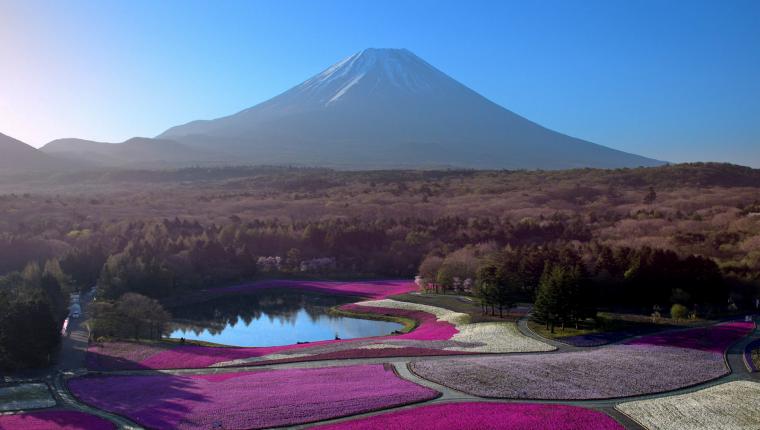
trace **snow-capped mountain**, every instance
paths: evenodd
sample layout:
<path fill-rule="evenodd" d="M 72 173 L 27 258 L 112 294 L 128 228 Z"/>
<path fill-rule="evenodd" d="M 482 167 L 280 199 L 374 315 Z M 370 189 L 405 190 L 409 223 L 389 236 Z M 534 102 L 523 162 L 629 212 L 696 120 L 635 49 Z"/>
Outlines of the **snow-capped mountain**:
<path fill-rule="evenodd" d="M 267 101 L 233 115 L 213 120 L 196 121 L 169 129 L 158 137 L 206 149 L 228 153 L 251 162 L 357 167 L 420 167 L 449 166 L 483 168 L 533 168 L 553 169 L 579 167 L 617 167 L 658 165 L 659 161 L 623 152 L 564 135 L 536 124 L 492 102 L 453 79 L 405 49 L 367 49 L 342 60 L 299 85 Z"/>

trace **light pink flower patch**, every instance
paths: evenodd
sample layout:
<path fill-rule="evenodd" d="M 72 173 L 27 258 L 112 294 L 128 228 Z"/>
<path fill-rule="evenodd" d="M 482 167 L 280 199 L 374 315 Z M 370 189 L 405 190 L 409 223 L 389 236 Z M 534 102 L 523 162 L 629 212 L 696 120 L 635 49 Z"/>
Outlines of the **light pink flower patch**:
<path fill-rule="evenodd" d="M 39 411 L 9 415 L 0 415 L 0 430 L 7 430 L 111 430 L 116 428 L 111 422 L 96 416 L 76 411 Z"/>
<path fill-rule="evenodd" d="M 530 404 L 473 403 L 450 403 L 425 406 L 332 424 L 316 427 L 320 430 L 354 430 L 373 429 L 396 430 L 408 429 L 421 430 L 454 429 L 463 430 L 623 430 L 624 427 L 608 416 L 600 412 L 579 407 L 560 405 Z"/>
<path fill-rule="evenodd" d="M 424 378 L 476 396 L 521 399 L 568 400 L 613 398 L 658 393 L 695 385 L 729 374 L 723 355 L 726 348 L 748 334 L 755 326 L 751 323 L 724 323 L 702 328 L 665 332 L 661 334 L 637 339 L 627 343 L 589 350 L 553 354 L 508 355 L 480 357 L 454 358 L 443 360 L 413 362 L 411 369 Z"/>
<path fill-rule="evenodd" d="M 226 429 L 261 428 L 300 424 L 372 411 L 432 399 L 439 394 L 435 391 L 399 378 L 390 367 L 379 365 L 354 366 L 308 369 L 269 370 L 253 372 L 241 372 L 210 375 L 154 375 L 81 377 L 69 381 L 69 388 L 81 400 L 102 409 L 126 416 L 147 427 L 157 429 L 211 429 L 217 424 Z"/>

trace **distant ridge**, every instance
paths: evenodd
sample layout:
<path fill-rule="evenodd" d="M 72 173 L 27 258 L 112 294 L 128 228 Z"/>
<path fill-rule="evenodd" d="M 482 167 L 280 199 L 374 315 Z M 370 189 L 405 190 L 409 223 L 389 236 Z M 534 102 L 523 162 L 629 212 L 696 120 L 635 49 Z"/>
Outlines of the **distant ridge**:
<path fill-rule="evenodd" d="M 285 164 L 361 168 L 460 167 L 474 168 L 557 169 L 584 167 L 612 168 L 662 165 L 661 161 L 623 152 L 575 138 L 542 127 L 490 101 L 446 75 L 406 49 L 366 49 L 342 60 L 297 86 L 269 100 L 233 115 L 213 120 L 200 120 L 171 128 L 158 136 L 210 151 L 221 151 L 234 155 L 236 159 L 261 164 Z"/>
<path fill-rule="evenodd" d="M 34 148 L 23 142 L 4 134 L 0 133 L 0 171 L 8 172 L 61 170 L 74 167 L 76 164 L 50 156 Z"/>
<path fill-rule="evenodd" d="M 142 168 L 179 167 L 213 163 L 222 160 L 222 155 L 187 146 L 170 140 L 135 137 L 121 143 L 109 143 L 71 138 L 53 140 L 40 149 L 45 153 L 70 160 L 84 161 L 96 166 L 107 167 L 138 167 Z"/>

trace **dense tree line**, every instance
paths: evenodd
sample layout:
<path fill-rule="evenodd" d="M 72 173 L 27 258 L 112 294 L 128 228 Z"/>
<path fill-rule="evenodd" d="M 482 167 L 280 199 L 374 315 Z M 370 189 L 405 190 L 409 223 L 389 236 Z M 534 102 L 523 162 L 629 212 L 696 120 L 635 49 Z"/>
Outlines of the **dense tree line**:
<path fill-rule="evenodd" d="M 37 263 L 31 263 L 22 271 L 8 274 L 0 278 L 0 369 L 13 369 L 44 366 L 50 364 L 54 358 L 60 341 L 60 333 L 63 321 L 67 314 L 68 298 L 65 294 L 66 286 L 66 279 L 57 261 L 48 261 L 42 269 Z"/>
<path fill-rule="evenodd" d="M 494 246 L 469 246 L 445 255 L 431 254 L 424 259 L 419 267 L 420 283 L 423 288 L 439 292 L 462 292 L 461 286 L 470 283 L 474 286 L 472 292 L 481 302 L 484 312 L 499 313 L 519 301 L 534 302 L 534 316 L 550 328 L 557 324 L 575 324 L 596 314 L 596 309 L 601 308 L 647 313 L 656 309 L 685 308 L 694 315 L 709 316 L 743 308 L 752 308 L 754 300 L 760 296 L 760 290 L 755 283 L 741 281 L 726 275 L 712 259 L 694 255 L 680 256 L 672 251 L 645 247 L 640 249 L 609 247 L 597 244 L 556 244 L 509 246 L 500 249 Z"/>

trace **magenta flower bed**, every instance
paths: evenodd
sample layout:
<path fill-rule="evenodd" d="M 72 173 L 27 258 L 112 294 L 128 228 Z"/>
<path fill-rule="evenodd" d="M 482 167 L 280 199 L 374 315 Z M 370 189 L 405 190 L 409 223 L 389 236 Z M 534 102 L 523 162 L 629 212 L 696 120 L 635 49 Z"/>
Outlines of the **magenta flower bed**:
<path fill-rule="evenodd" d="M 102 430 L 111 430 L 116 428 L 111 422 L 96 416 L 76 411 L 39 411 L 37 412 L 32 412 L 9 415 L 0 415 L 0 429 L 5 430 Z"/>
<path fill-rule="evenodd" d="M 748 335 L 755 327 L 754 322 L 728 322 L 713 326 L 660 333 L 639 338 L 626 342 L 629 345 L 650 345 L 676 347 L 713 352 L 722 354 L 731 345 L 743 337 Z"/>
<path fill-rule="evenodd" d="M 351 430 L 374 429 L 397 430 L 405 429 L 426 430 L 448 429 L 469 430 L 621 430 L 625 428 L 608 416 L 600 412 L 579 407 L 560 405 L 526 404 L 508 404 L 473 402 L 471 403 L 450 403 L 424 406 L 326 425 L 316 427 L 320 430 Z"/>
<path fill-rule="evenodd" d="M 145 360 L 161 352 L 173 349 L 176 346 L 168 343 L 148 343 L 126 342 L 107 342 L 101 345 L 93 344 L 88 346 L 86 358 L 85 362 L 88 369 L 97 371 L 104 370 L 130 370 L 149 369 L 141 363 Z"/>
<path fill-rule="evenodd" d="M 703 383 L 729 373 L 723 354 L 725 348 L 749 333 L 754 325 L 741 323 L 727 323 L 711 327 L 673 332 L 642 338 L 625 345 L 616 345 L 589 351 L 554 354 L 478 357 L 414 362 L 411 367 L 414 372 L 427 379 L 477 396 L 524 399 L 598 399 L 623 397 L 663 392 Z M 715 347 L 696 340 L 696 336 L 713 340 Z"/>
<path fill-rule="evenodd" d="M 246 292 L 254 290 L 269 288 L 283 288 L 283 287 L 337 294 L 353 295 L 375 299 L 381 299 L 393 295 L 402 294 L 418 290 L 417 286 L 411 281 L 405 280 L 384 280 L 362 281 L 313 281 L 291 280 L 272 280 L 221 288 L 210 290 L 214 292 L 227 293 Z"/>
<path fill-rule="evenodd" d="M 367 306 L 356 304 L 348 304 L 341 307 L 344 310 L 358 312 L 409 318 L 417 321 L 418 325 L 414 330 L 408 333 L 394 337 L 394 339 L 435 340 L 447 340 L 459 332 L 452 324 L 445 321 L 438 321 L 435 315 L 422 311 L 417 311 Z"/>
<path fill-rule="evenodd" d="M 416 357 L 433 356 L 456 355 L 469 355 L 478 353 L 469 352 L 455 351 L 415 347 L 406 347 L 402 348 L 372 349 L 352 349 L 318 354 L 310 357 L 301 357 L 290 359 L 271 360 L 254 363 L 257 365 L 279 363 L 297 362 L 323 360 L 342 359 L 371 358 L 400 357 Z"/>
<path fill-rule="evenodd" d="M 217 423 L 226 429 L 266 428 L 275 426 L 294 425 L 367 412 L 431 399 L 439 396 L 436 391 L 399 378 L 390 367 L 379 365 L 355 366 L 307 369 L 295 369 L 226 373 L 211 375 L 158 375 L 81 377 L 69 381 L 69 389 L 83 402 L 127 417 L 147 427 L 157 429 L 210 429 Z"/>
<path fill-rule="evenodd" d="M 197 368 L 208 367 L 217 363 L 240 359 L 263 356 L 288 350 L 318 346 L 329 344 L 337 341 L 330 340 L 305 344 L 286 345 L 282 346 L 245 348 L 241 347 L 212 347 L 192 345 L 175 345 L 164 343 L 147 344 L 130 342 L 109 342 L 102 346 L 94 345 L 89 346 L 86 362 L 89 370 L 118 370 L 162 369 Z"/>

